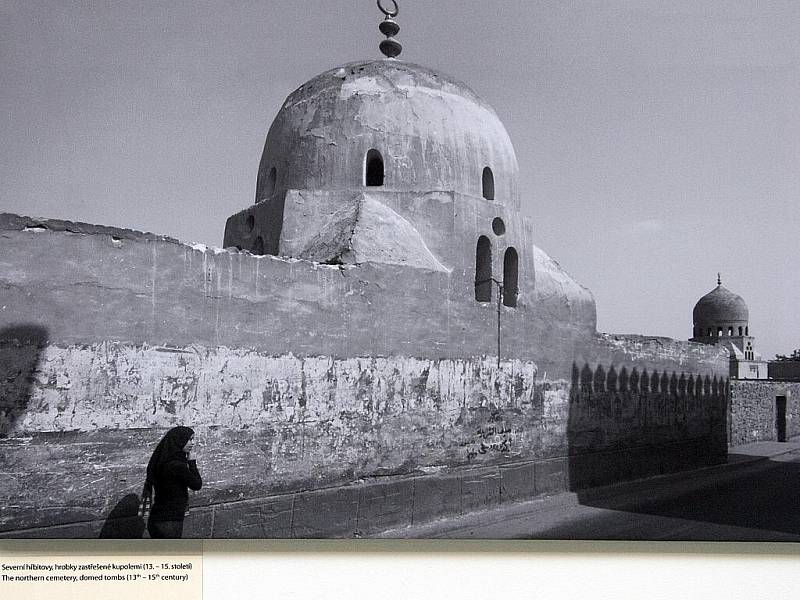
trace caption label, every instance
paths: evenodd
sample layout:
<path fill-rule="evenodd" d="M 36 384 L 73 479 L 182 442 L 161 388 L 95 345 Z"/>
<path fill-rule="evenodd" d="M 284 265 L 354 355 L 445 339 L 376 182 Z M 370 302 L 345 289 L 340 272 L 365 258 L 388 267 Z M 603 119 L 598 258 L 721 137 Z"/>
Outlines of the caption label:
<path fill-rule="evenodd" d="M 200 556 L 165 556 L 116 558 L 112 559 L 92 557 L 54 556 L 50 557 L 3 558 L 0 562 L 0 597 L 24 598 L 33 591 L 33 587 L 47 586 L 48 592 L 59 593 L 66 592 L 65 597 L 79 597 L 84 590 L 96 594 L 103 590 L 113 594 L 116 600 L 132 597 L 140 598 L 142 593 L 168 591 L 180 592 L 182 600 L 200 599 L 202 591 L 202 560 Z"/>

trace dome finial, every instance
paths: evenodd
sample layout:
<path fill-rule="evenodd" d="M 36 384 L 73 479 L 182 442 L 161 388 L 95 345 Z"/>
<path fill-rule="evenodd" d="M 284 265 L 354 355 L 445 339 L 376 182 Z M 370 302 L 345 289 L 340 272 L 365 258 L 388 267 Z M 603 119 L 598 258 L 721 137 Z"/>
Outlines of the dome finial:
<path fill-rule="evenodd" d="M 720 285 L 721 285 L 721 275 L 718 271 L 717 284 Z"/>
<path fill-rule="evenodd" d="M 389 58 L 395 58 L 402 52 L 402 45 L 393 38 L 399 31 L 399 25 L 392 19 L 399 14 L 398 3 L 394 0 L 390 0 L 393 8 L 391 11 L 383 7 L 381 0 L 377 0 L 378 7 L 385 16 L 385 19 L 379 25 L 380 31 L 388 38 L 380 42 L 379 48 L 384 55 Z"/>

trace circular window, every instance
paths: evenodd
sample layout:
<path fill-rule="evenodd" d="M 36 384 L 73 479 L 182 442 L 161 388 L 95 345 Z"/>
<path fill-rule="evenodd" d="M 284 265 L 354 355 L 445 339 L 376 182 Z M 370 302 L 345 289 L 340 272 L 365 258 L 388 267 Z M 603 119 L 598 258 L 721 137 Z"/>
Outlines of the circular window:
<path fill-rule="evenodd" d="M 506 230 L 505 225 L 502 219 L 497 217 L 492 220 L 492 229 L 495 235 L 499 236 L 504 234 Z"/>
<path fill-rule="evenodd" d="M 247 216 L 247 220 L 246 221 L 248 230 L 252 231 L 254 227 L 254 216 L 251 214 Z"/>

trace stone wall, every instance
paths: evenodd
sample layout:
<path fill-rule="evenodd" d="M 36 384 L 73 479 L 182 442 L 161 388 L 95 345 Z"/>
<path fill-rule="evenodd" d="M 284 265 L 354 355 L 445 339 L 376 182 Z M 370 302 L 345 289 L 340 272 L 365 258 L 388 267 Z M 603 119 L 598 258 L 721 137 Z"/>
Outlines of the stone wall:
<path fill-rule="evenodd" d="M 469 511 L 553 491 L 573 489 L 723 460 L 727 357 L 717 349 L 659 338 L 598 335 L 594 330 L 594 300 L 542 253 L 537 253 L 536 289 L 520 299 L 519 309 L 501 308 L 501 360 L 497 362 L 497 306 L 478 302 L 445 272 L 371 263 L 346 267 L 190 247 L 159 236 L 92 226 L 39 221 L 5 215 L 0 222 L 0 469 L 7 475 L 0 485 L 0 531 L 9 536 L 94 536 L 135 506 L 149 453 L 165 430 L 176 423 L 194 426 L 198 433 L 198 457 L 206 480 L 202 491 L 192 496 L 194 518 L 187 523 L 188 536 L 348 536 Z"/>
<path fill-rule="evenodd" d="M 166 428 L 178 424 L 189 424 L 198 431 L 197 451 L 207 485 L 195 498 L 198 504 L 219 503 L 347 484 L 375 477 L 416 473 L 564 453 L 564 419 L 544 419 L 543 395 L 534 393 L 536 365 L 520 362 L 471 361 L 355 358 L 351 359 L 270 357 L 249 350 L 143 347 L 106 343 L 98 345 L 41 348 L 34 360 L 31 349 L 8 343 L 0 347 L 0 361 L 5 371 L 0 387 L 4 405 L 2 471 L 11 477 L 2 487 L 1 529 L 43 526 L 74 518 L 76 510 L 99 517 L 118 499 L 140 490 L 148 455 Z M 555 384 L 547 399 L 547 413 L 563 413 L 568 399 L 564 385 Z"/>
<path fill-rule="evenodd" d="M 87 231 L 88 226 L 35 220 L 0 214 L 0 340 L 4 330 L 22 325 L 44 328 L 49 341 L 63 345 L 116 341 L 134 344 L 250 348 L 276 356 L 290 352 L 297 356 L 415 356 L 423 358 L 458 358 L 497 354 L 497 305 L 475 301 L 473 290 L 463 288 L 463 275 L 401 266 L 371 263 L 341 266 L 193 247 L 155 236 L 98 228 L 97 232 Z M 595 303 L 588 292 L 554 278 L 556 285 L 548 288 L 547 275 L 560 273 L 548 263 L 540 286 L 549 295 L 521 294 L 517 308 L 501 307 L 501 356 L 535 362 L 550 373 L 569 378 L 572 350 L 578 340 L 594 335 Z"/>
<path fill-rule="evenodd" d="M 728 399 L 727 352 L 709 352 L 708 346 L 678 342 L 665 338 L 607 335 L 577 352 L 572 370 L 567 431 L 569 454 L 569 489 L 578 490 L 619 481 L 724 462 L 727 451 L 725 421 Z M 617 453 L 611 460 L 609 453 Z"/>
<path fill-rule="evenodd" d="M 532 362 L 483 359 L 350 358 L 270 356 L 252 350 L 202 347 L 144 347 L 109 342 L 65 347 L 4 342 L 0 347 L 3 434 L 0 467 L 7 477 L 0 489 L 0 532 L 15 536 L 97 535 L 119 504 L 140 492 L 149 453 L 168 426 L 188 423 L 198 432 L 196 452 L 206 483 L 192 498 L 194 514 L 186 534 L 201 536 L 348 536 L 474 510 L 543 493 L 575 489 L 718 461 L 712 441 L 717 405 L 724 397 L 707 392 L 675 399 L 653 387 L 637 393 L 600 367 L 594 369 L 591 383 L 550 378 Z M 307 505 L 289 528 L 273 524 L 275 505 L 291 511 L 316 500 L 325 503 L 326 516 L 315 515 L 312 525 L 301 525 L 315 510 Z M 372 508 L 357 499 L 372 493 Z M 651 361 L 668 363 L 664 356 L 650 354 Z"/>
<path fill-rule="evenodd" d="M 785 382 L 768 380 L 731 380 L 730 384 L 729 445 L 736 445 L 760 441 L 777 441 L 777 431 L 776 397 L 786 397 L 786 439 L 800 435 L 800 383 Z"/>

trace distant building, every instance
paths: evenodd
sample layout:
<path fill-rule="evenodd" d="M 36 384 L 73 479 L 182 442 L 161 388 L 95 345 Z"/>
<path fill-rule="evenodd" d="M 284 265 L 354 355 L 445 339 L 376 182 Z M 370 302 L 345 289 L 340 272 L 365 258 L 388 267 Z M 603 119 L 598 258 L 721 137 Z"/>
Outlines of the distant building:
<path fill-rule="evenodd" d="M 767 363 L 755 349 L 755 339 L 749 330 L 749 310 L 743 298 L 722 286 L 721 278 L 718 274 L 717 287 L 702 297 L 696 304 L 693 311 L 693 336 L 690 341 L 725 348 L 729 354 L 729 365 L 728 444 L 735 445 L 770 440 L 784 442 L 798 434 L 798 423 L 800 415 L 800 385 L 792 382 L 800 382 L 800 360 L 778 361 Z M 785 376 L 792 371 L 795 379 Z M 786 363 L 776 368 L 772 365 Z M 777 374 L 782 367 L 781 375 Z"/>
<path fill-rule="evenodd" d="M 796 351 L 792 356 L 779 358 L 768 362 L 768 375 L 770 379 L 800 382 L 800 354 Z"/>
<path fill-rule="evenodd" d="M 743 298 L 722 286 L 719 274 L 717 287 L 700 299 L 695 306 L 693 312 L 693 336 L 690 341 L 722 346 L 730 352 L 730 377 L 738 379 L 766 379 L 768 375 L 767 362 L 763 360 L 761 355 L 754 350 L 754 338 L 749 331 L 749 310 Z"/>

